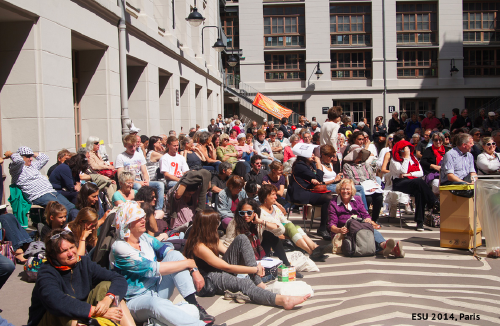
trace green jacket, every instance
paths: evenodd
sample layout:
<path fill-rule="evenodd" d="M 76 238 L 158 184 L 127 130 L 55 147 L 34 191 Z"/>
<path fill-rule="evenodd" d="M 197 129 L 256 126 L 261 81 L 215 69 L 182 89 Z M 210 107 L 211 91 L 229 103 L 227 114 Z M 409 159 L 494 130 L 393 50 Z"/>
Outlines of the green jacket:
<path fill-rule="evenodd" d="M 13 209 L 13 213 L 16 217 L 23 228 L 28 228 L 28 214 L 31 208 L 31 203 L 28 202 L 23 196 L 21 189 L 15 185 L 12 184 L 9 186 L 10 190 L 10 195 L 8 199 Z"/>

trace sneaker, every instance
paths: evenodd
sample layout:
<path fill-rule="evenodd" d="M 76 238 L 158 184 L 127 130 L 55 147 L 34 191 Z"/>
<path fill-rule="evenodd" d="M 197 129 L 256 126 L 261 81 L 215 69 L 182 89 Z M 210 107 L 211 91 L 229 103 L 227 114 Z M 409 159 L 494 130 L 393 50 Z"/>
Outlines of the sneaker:
<path fill-rule="evenodd" d="M 251 301 L 249 297 L 246 295 L 245 295 L 240 291 L 234 293 L 227 290 L 226 289 L 224 296 L 224 300 L 234 300 L 235 302 L 245 304 L 243 303 L 249 302 Z"/>
<path fill-rule="evenodd" d="M 215 321 L 215 317 L 211 315 L 209 315 L 203 307 L 199 304 L 196 305 L 199 311 L 200 316 L 200 320 L 201 320 L 208 324 L 212 323 Z"/>
<path fill-rule="evenodd" d="M 423 224 L 423 222 L 419 222 L 418 224 L 417 222 L 416 231 L 422 232 L 423 231 L 425 231 Z"/>
<path fill-rule="evenodd" d="M 267 283 L 273 281 L 275 278 L 275 276 L 271 274 L 267 275 L 266 275 L 262 277 L 261 278 L 261 279 L 263 283 Z"/>
<path fill-rule="evenodd" d="M 389 239 L 385 241 L 385 246 L 380 245 L 384 248 L 383 249 L 382 253 L 384 257 L 388 257 L 395 247 L 396 245 L 396 243 L 394 239 Z"/>
<path fill-rule="evenodd" d="M 403 246 L 399 240 L 396 244 L 396 245 L 392 251 L 391 250 L 391 254 L 395 256 L 397 258 L 403 258 L 405 257 L 405 253 L 403 249 Z"/>

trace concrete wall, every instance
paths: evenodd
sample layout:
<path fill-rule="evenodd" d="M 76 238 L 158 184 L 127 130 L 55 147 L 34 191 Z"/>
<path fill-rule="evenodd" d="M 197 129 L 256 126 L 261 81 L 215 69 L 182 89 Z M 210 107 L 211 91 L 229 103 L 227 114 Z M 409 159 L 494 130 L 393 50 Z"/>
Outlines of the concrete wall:
<path fill-rule="evenodd" d="M 64 147 L 76 151 L 75 128 L 74 91 L 80 104 L 81 122 L 81 144 L 92 134 L 104 140 L 111 161 L 122 151 L 118 25 L 120 11 L 115 0 L 69 1 L 0 1 L 0 98 L 2 151 L 14 150 L 23 145 L 47 153 L 51 160 L 43 172 L 56 161 L 56 153 Z M 127 69 L 129 93 L 129 116 L 144 135 L 157 135 L 173 129 L 179 133 L 182 125 L 184 132 L 198 124 L 206 128 L 211 118 L 222 112 L 221 75 L 219 71 L 219 54 L 210 47 L 217 39 L 217 28 L 204 29 L 205 55 L 201 55 L 201 28 L 206 25 L 217 25 L 219 12 L 217 0 L 199 4 L 199 10 L 206 18 L 205 23 L 195 29 L 185 19 L 190 11 L 192 1 L 176 0 L 173 14 L 171 0 L 133 0 L 127 6 Z M 181 80 L 187 84 L 185 91 L 181 92 Z M 78 78 L 75 90 L 73 72 Z M 182 94 L 177 105 L 176 92 Z M 175 13 L 175 27 L 172 17 Z M 7 172 L 7 163 L 3 172 Z"/>

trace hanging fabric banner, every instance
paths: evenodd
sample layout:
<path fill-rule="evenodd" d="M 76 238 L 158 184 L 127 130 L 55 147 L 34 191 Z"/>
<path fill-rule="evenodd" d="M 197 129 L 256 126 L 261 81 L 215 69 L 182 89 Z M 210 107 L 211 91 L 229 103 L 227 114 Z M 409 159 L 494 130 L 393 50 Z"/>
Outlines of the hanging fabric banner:
<path fill-rule="evenodd" d="M 280 119 L 284 117 L 288 118 L 293 112 L 293 111 L 282 106 L 265 96 L 258 92 L 253 102 L 253 105 L 261 109 L 267 113 L 272 115 L 277 118 Z"/>

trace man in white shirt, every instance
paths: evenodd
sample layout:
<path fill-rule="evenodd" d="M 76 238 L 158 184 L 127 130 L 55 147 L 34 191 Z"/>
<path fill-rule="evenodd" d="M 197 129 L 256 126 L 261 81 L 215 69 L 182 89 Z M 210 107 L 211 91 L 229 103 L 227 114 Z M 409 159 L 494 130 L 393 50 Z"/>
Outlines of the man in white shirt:
<path fill-rule="evenodd" d="M 180 179 L 189 169 L 186 160 L 182 155 L 178 154 L 179 142 L 177 138 L 173 136 L 169 136 L 167 140 L 167 146 L 168 150 L 166 154 L 161 157 L 160 162 L 160 172 L 164 175 L 167 182 L 167 190 L 175 186 Z"/>
<path fill-rule="evenodd" d="M 322 126 L 320 134 L 320 144 L 323 145 L 328 144 L 334 147 L 337 152 L 339 150 L 338 145 L 338 133 L 340 126 L 340 122 L 342 114 L 342 107 L 338 106 L 334 106 L 336 107 L 331 107 L 328 111 L 328 122 L 325 122 Z"/>
<path fill-rule="evenodd" d="M 142 152 L 136 152 L 138 146 L 136 135 L 130 134 L 123 138 L 123 144 L 126 150 L 117 156 L 115 164 L 119 176 L 123 171 L 127 171 L 135 173 L 135 180 L 133 189 L 137 190 L 144 186 L 151 186 L 157 190 L 157 200 L 155 208 L 157 211 L 163 209 L 163 201 L 165 188 L 163 183 L 159 181 L 150 181 L 149 175 L 147 171 L 146 161 Z"/>

